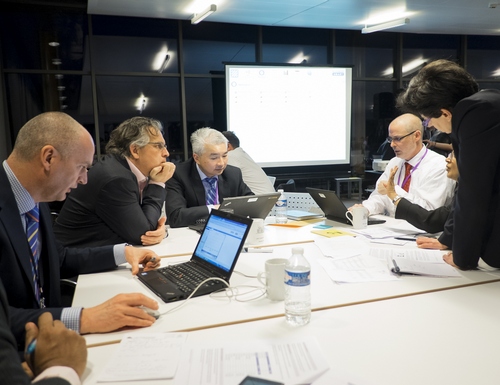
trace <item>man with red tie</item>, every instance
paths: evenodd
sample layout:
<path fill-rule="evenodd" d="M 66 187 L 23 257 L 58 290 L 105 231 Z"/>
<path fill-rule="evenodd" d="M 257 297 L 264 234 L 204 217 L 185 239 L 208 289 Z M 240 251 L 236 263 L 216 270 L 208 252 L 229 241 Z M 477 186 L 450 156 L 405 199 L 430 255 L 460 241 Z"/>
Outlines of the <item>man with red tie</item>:
<path fill-rule="evenodd" d="M 427 149 L 423 144 L 423 125 L 420 118 L 412 114 L 403 114 L 392 121 L 388 129 L 388 140 L 396 156 L 391 159 L 384 172 L 377 182 L 377 186 L 389 179 L 390 171 L 396 166 L 398 170 L 394 177 L 397 196 L 392 200 L 386 195 L 380 193 L 377 188 L 366 201 L 361 204 L 368 209 L 370 214 L 382 214 L 394 216 L 395 210 L 394 202 L 402 198 L 419 205 L 428 210 L 432 210 L 450 203 L 454 192 L 455 182 L 447 177 L 445 157 Z"/>

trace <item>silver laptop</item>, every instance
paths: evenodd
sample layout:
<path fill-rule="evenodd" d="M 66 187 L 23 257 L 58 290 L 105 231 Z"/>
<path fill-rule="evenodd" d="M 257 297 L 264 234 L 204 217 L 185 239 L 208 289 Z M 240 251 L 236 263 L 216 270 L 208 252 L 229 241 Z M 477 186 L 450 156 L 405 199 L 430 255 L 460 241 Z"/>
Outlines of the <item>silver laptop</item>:
<path fill-rule="evenodd" d="M 347 219 L 345 215 L 348 210 L 347 208 L 334 191 L 306 187 L 306 191 L 308 192 L 324 213 L 326 218 L 330 220 L 336 221 L 345 224 L 352 225 L 352 223 Z M 385 220 L 381 219 L 368 218 L 368 225 L 385 223 Z"/>
<path fill-rule="evenodd" d="M 138 279 L 143 283 L 165 302 L 171 302 L 186 299 L 197 287 L 200 283 L 207 279 L 216 277 L 228 282 L 246 239 L 252 223 L 252 219 L 217 210 L 212 210 L 207 221 L 191 259 L 187 262 L 168 266 L 151 271 L 141 271 L 138 275 Z M 202 285 L 192 296 L 198 296 L 205 295 L 227 287 L 224 283 L 218 280 L 210 280 Z"/>
<path fill-rule="evenodd" d="M 260 218 L 265 219 L 274 206 L 280 196 L 280 193 L 276 192 L 274 193 L 270 193 L 254 195 L 224 198 L 220 205 L 219 210 L 229 211 L 237 215 L 250 217 L 251 218 Z"/>

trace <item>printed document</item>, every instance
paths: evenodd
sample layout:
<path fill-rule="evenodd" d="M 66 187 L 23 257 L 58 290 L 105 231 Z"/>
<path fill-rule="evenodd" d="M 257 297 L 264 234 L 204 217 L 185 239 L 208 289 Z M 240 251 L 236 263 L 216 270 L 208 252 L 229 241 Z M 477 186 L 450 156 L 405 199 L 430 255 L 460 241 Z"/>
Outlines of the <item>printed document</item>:
<path fill-rule="evenodd" d="M 198 344 L 189 346 L 183 351 L 182 364 L 175 379 L 175 385 L 237 385 L 248 375 L 270 380 L 280 381 L 288 385 L 311 384 L 328 370 L 329 366 L 317 342 L 313 337 L 306 340 L 266 340 L 212 343 L 205 345 Z"/>

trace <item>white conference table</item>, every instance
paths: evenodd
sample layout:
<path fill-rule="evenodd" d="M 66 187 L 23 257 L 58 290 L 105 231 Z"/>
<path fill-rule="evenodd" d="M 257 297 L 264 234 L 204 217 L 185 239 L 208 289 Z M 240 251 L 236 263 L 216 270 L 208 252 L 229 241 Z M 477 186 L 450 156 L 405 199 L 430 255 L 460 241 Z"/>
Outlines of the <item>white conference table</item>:
<path fill-rule="evenodd" d="M 282 316 L 284 312 L 283 301 L 271 301 L 264 297 L 250 301 L 242 302 L 261 293 L 255 292 L 238 298 L 239 300 L 222 297 L 203 296 L 191 299 L 184 305 L 171 313 L 164 313 L 187 301 L 165 304 L 131 274 L 129 268 L 121 267 L 114 271 L 97 274 L 81 275 L 78 280 L 73 305 L 87 307 L 95 306 L 119 293 L 139 292 L 158 300 L 163 314 L 151 327 L 137 330 L 134 332 L 188 331 Z M 343 284 L 334 283 L 320 264 L 320 260 L 326 258 L 312 241 L 316 235 L 310 232 L 312 225 L 297 229 L 279 228 L 272 226 L 266 226 L 266 244 L 278 244 L 282 240 L 304 241 L 300 245 L 304 247 L 306 256 L 311 263 L 312 273 L 312 309 L 319 310 L 345 306 L 473 285 L 489 282 L 500 281 L 500 272 L 465 271 L 459 278 L 436 278 L 413 276 L 406 276 L 396 281 Z M 246 286 L 264 287 L 255 277 L 264 267 L 265 260 L 278 257 L 285 258 L 290 257 L 292 245 L 273 246 L 273 253 L 241 253 L 230 282 L 232 287 L 239 287 L 243 290 L 249 290 Z M 112 333 L 86 335 L 87 345 L 92 346 L 119 341 L 128 331 L 120 331 Z M 193 230 L 176 229 L 169 238 L 176 245 L 175 239 L 186 244 L 186 239 L 192 239 L 194 232 L 196 241 L 198 236 Z M 162 265 L 188 260 L 189 256 L 180 257 L 162 258 Z M 417 247 L 412 242 L 406 247 Z M 286 237 L 281 239 L 281 233 L 286 233 Z M 245 277 L 239 272 L 253 277 Z"/>
<path fill-rule="evenodd" d="M 274 338 L 290 340 L 296 338 L 316 338 L 330 366 L 330 372 L 313 384 L 322 385 L 350 384 L 355 385 L 441 385 L 445 384 L 462 385 L 474 385 L 498 384 L 500 376 L 498 361 L 500 306 L 500 283 L 485 284 L 373 302 L 313 312 L 310 324 L 298 328 L 289 327 L 282 317 L 190 332 L 187 341 L 197 344 L 210 343 L 217 345 L 220 340 L 245 341 Z M 96 384 L 97 377 L 119 345 L 114 344 L 89 349 L 87 369 L 84 375 L 84 385 Z M 176 383 L 172 380 L 140 382 L 119 382 L 124 385 L 141 383 L 154 385 Z"/>

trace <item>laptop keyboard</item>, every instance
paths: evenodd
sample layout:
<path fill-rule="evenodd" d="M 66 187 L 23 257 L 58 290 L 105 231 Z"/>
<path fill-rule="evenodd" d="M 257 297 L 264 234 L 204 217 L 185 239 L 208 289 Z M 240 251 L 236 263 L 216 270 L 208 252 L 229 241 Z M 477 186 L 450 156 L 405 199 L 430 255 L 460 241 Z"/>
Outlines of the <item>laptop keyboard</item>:
<path fill-rule="evenodd" d="M 190 265 L 184 263 L 177 265 L 173 265 L 163 268 L 156 270 L 172 281 L 178 283 L 179 289 L 185 293 L 189 293 L 193 291 L 200 283 L 210 277 L 209 275 L 201 271 L 196 270 Z M 214 285 L 219 282 L 215 280 L 212 280 L 205 283 L 202 287 L 209 287 Z"/>

